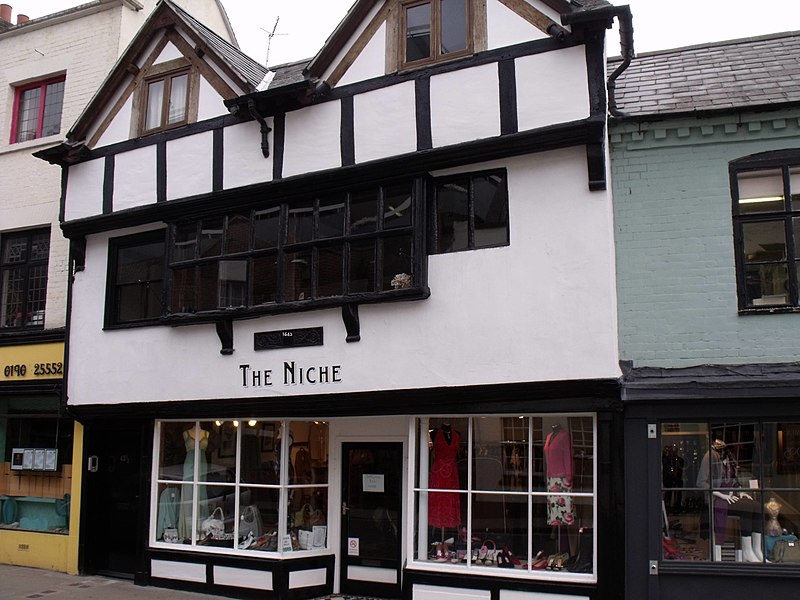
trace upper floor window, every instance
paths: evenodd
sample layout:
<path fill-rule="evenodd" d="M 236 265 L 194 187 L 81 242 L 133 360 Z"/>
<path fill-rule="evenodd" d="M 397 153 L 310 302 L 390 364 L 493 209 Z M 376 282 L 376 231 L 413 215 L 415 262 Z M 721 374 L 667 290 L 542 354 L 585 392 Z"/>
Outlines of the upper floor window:
<path fill-rule="evenodd" d="M 0 246 L 0 313 L 2 320 L 0 326 L 6 328 L 39 327 L 44 326 L 50 238 L 49 229 L 4 234 Z"/>
<path fill-rule="evenodd" d="M 431 0 L 425 1 L 414 0 L 402 3 L 401 30 L 402 66 L 414 66 L 470 54 L 473 48 L 472 31 L 472 16 L 470 8 L 471 0 Z"/>
<path fill-rule="evenodd" d="M 193 87 L 193 72 L 188 68 L 164 72 L 157 67 L 158 74 L 147 78 L 143 83 L 143 91 L 141 95 L 140 116 L 140 125 L 139 130 L 142 135 L 156 132 L 186 124 L 190 119 L 190 105 L 193 95 L 191 91 Z"/>
<path fill-rule="evenodd" d="M 739 308 L 743 310 L 765 308 L 798 307 L 798 281 L 800 273 L 800 154 L 793 161 L 781 161 L 755 168 L 743 161 L 732 167 L 734 230 L 737 269 Z"/>
<path fill-rule="evenodd" d="M 114 239 L 110 242 L 110 255 L 108 280 L 111 284 L 108 289 L 109 297 L 107 308 L 106 322 L 110 325 L 141 322 L 160 318 L 163 312 L 163 290 L 165 255 L 165 239 L 164 230 Z"/>
<path fill-rule="evenodd" d="M 15 91 L 11 143 L 22 142 L 60 133 L 62 113 L 65 79 L 64 75 L 58 78 L 41 81 L 17 87 Z"/>
<path fill-rule="evenodd" d="M 420 181 L 408 180 L 400 182 L 308 198 L 252 210 L 232 212 L 178 223 L 173 226 L 169 250 L 170 286 L 168 313 L 188 313 L 246 308 L 297 310 L 302 305 L 335 305 L 354 300 L 361 302 L 420 293 L 425 285 L 422 266 L 422 226 L 417 223 Z"/>
<path fill-rule="evenodd" d="M 508 245 L 509 241 L 508 210 L 508 197 L 505 170 L 465 174 L 435 180 L 432 208 L 430 253 L 434 254 Z"/>

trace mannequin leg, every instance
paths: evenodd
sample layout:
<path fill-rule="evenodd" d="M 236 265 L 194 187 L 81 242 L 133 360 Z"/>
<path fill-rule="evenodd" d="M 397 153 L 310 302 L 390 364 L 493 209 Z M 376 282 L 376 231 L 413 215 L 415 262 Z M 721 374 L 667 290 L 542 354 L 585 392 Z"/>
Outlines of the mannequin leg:
<path fill-rule="evenodd" d="M 762 533 L 758 532 L 752 532 L 752 544 L 753 550 L 758 562 L 763 562 L 764 558 L 762 550 Z"/>
<path fill-rule="evenodd" d="M 741 543 L 742 553 L 742 557 L 744 562 L 761 562 L 756 555 L 753 550 L 753 538 L 750 536 L 742 536 L 740 539 Z"/>

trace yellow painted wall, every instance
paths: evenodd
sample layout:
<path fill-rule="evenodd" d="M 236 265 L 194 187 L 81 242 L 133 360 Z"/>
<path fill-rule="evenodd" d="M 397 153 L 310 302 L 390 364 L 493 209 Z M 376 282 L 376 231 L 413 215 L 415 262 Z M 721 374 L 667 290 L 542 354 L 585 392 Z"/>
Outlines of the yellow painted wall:
<path fill-rule="evenodd" d="M 80 493 L 82 477 L 83 449 L 83 427 L 75 421 L 73 443 L 73 467 L 70 516 L 70 533 L 65 535 L 20 531 L 4 529 L 0 530 L 0 563 L 21 566 L 25 566 L 78 574 L 78 541 L 79 537 Z"/>

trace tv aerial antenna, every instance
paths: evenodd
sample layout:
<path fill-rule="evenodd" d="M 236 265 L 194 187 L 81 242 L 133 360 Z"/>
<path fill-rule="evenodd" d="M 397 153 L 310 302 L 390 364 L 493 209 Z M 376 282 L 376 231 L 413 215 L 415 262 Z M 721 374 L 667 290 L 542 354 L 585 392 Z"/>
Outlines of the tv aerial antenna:
<path fill-rule="evenodd" d="M 289 35 L 282 33 L 278 33 L 276 32 L 280 18 L 280 16 L 278 16 L 273 27 L 271 31 L 261 28 L 261 30 L 267 33 L 268 41 L 266 55 L 266 66 L 269 66 L 269 57 L 272 39 L 275 36 Z"/>

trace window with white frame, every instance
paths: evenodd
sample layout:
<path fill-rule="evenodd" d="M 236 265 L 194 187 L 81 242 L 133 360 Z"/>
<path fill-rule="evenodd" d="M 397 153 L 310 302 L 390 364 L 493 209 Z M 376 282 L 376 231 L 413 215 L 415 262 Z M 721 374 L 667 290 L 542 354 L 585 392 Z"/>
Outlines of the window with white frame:
<path fill-rule="evenodd" d="M 495 569 L 513 569 L 516 574 L 535 576 L 544 572 L 589 580 L 594 578 L 595 464 L 595 421 L 592 415 L 547 414 L 510 417 L 430 417 L 417 419 L 417 466 L 414 497 L 416 515 L 414 557 L 417 562 L 438 563 L 444 567 L 487 573 Z"/>
<path fill-rule="evenodd" d="M 155 508 L 150 539 L 155 546 L 179 544 L 182 549 L 236 553 L 268 553 L 280 556 L 327 550 L 328 486 L 328 423 L 320 421 L 297 421 L 220 419 L 207 421 L 161 421 L 157 423 L 155 481 L 152 500 Z"/>

